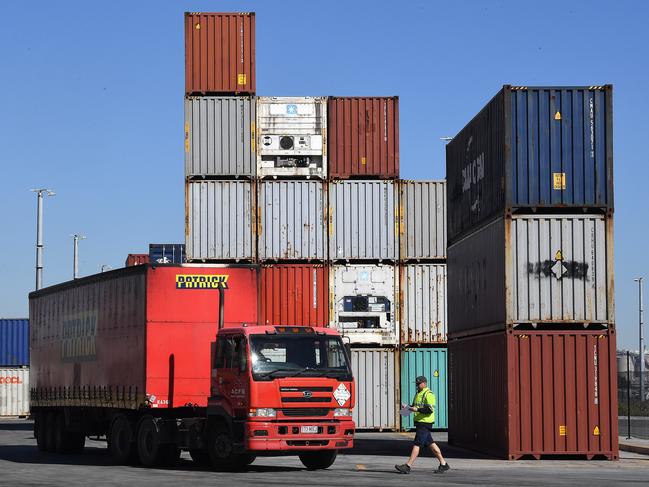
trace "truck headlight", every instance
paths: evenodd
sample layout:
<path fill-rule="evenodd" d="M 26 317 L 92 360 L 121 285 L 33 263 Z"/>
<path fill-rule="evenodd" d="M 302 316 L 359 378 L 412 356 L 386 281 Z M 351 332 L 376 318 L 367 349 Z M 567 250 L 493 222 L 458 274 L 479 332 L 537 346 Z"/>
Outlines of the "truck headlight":
<path fill-rule="evenodd" d="M 255 409 L 250 409 L 249 414 L 250 417 L 256 417 L 275 418 L 277 414 L 275 409 L 273 408 L 257 408 Z"/>
<path fill-rule="evenodd" d="M 334 417 L 351 416 L 351 410 L 347 408 L 338 408 L 334 409 Z"/>

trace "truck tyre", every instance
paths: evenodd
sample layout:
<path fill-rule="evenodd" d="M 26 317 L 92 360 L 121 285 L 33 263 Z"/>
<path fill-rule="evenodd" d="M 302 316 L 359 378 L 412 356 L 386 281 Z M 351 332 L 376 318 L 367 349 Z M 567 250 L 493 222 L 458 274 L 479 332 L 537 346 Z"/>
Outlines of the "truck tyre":
<path fill-rule="evenodd" d="M 55 451 L 55 431 L 56 413 L 53 411 L 47 411 L 44 415 L 45 421 L 42 426 L 44 429 L 44 451 L 49 452 Z"/>
<path fill-rule="evenodd" d="M 54 438 L 54 445 L 53 450 L 58 453 L 67 453 L 67 441 L 65 423 L 65 417 L 62 411 L 57 413 L 55 413 L 53 424 Z"/>
<path fill-rule="evenodd" d="M 160 430 L 157 423 L 153 417 L 149 416 L 144 416 L 140 422 L 137 434 L 137 449 L 140 460 L 144 466 L 173 466 L 178 462 L 180 455 L 180 450 L 173 444 L 160 444 Z"/>
<path fill-rule="evenodd" d="M 86 435 L 82 432 L 75 432 L 69 430 L 67 440 L 67 453 L 80 453 L 84 451 L 85 445 Z"/>
<path fill-rule="evenodd" d="M 108 438 L 108 449 L 115 463 L 122 465 L 132 464 L 137 454 L 137 446 L 131 424 L 125 415 L 118 415 L 112 422 Z"/>
<path fill-rule="evenodd" d="M 190 449 L 189 452 L 191 458 L 194 463 L 201 466 L 205 466 L 210 465 L 210 459 L 209 455 L 207 451 L 203 449 Z"/>
<path fill-rule="evenodd" d="M 229 429 L 226 424 L 219 422 L 211 425 L 208 430 L 207 441 L 207 450 L 211 466 L 216 470 L 228 470 L 237 469 L 238 465 L 235 464 L 235 456 L 233 453 L 233 440 Z"/>
<path fill-rule="evenodd" d="M 38 411 L 35 416 L 34 431 L 34 435 L 36 439 L 37 446 L 40 451 L 45 451 L 46 445 L 46 438 L 45 413 Z"/>
<path fill-rule="evenodd" d="M 329 467 L 333 464 L 337 456 L 337 450 L 323 450 L 321 451 L 316 451 L 300 454 L 299 457 L 304 466 L 309 470 L 327 469 Z"/>

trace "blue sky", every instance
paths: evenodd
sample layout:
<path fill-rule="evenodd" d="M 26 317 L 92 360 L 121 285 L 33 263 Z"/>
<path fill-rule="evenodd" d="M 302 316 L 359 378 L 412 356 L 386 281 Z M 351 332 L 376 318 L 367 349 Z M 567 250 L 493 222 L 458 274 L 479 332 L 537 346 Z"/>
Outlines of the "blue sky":
<path fill-rule="evenodd" d="M 632 278 L 640 274 L 649 278 L 648 242 L 649 120 L 649 41 L 646 23 L 649 16 L 649 2 L 571 1 L 519 2 L 507 1 L 443 2 L 428 0 L 405 2 L 344 2 L 268 1 L 252 2 L 118 1 L 103 2 L 3 2 L 0 6 L 0 219 L 1 279 L 0 316 L 14 317 L 27 315 L 27 294 L 34 286 L 35 198 L 29 188 L 52 187 L 58 195 L 45 201 L 45 286 L 69 279 L 72 271 L 71 233 L 84 233 L 88 238 L 80 243 L 80 274 L 97 273 L 102 264 L 121 267 L 128 252 L 145 252 L 149 242 L 183 242 L 184 209 L 183 182 L 183 11 L 257 11 L 257 90 L 260 95 L 396 95 L 400 96 L 401 168 L 403 178 L 444 178 L 444 135 L 455 135 L 502 85 L 569 85 L 614 84 L 616 215 L 615 231 L 617 323 L 619 344 L 637 349 L 637 288 Z"/>

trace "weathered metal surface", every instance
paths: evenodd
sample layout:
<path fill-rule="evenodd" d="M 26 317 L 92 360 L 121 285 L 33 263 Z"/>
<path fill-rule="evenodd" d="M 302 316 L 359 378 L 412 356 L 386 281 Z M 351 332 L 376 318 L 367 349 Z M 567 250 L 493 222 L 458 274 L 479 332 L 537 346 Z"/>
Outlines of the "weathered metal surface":
<path fill-rule="evenodd" d="M 398 97 L 329 97 L 328 102 L 328 151 L 330 171 L 329 175 L 333 178 L 366 177 L 399 178 L 399 120 Z"/>
<path fill-rule="evenodd" d="M 137 265 L 145 264 L 149 263 L 149 254 L 128 254 L 125 263 L 125 267 Z"/>
<path fill-rule="evenodd" d="M 291 180 L 279 181 L 260 181 L 258 188 L 258 252 L 260 260 L 325 260 L 327 256 L 325 229 L 326 185 L 318 181 Z"/>
<path fill-rule="evenodd" d="M 399 318 L 398 299 L 398 270 L 395 266 L 381 265 L 336 265 L 331 267 L 332 295 L 331 299 L 333 326 L 337 328 L 341 335 L 355 344 L 397 345 L 399 340 L 398 329 Z"/>
<path fill-rule="evenodd" d="M 397 401 L 399 397 L 398 379 L 398 353 L 395 349 L 385 348 L 364 348 L 362 349 L 351 349 L 352 369 L 355 381 L 356 391 L 356 405 L 353 411 L 353 418 L 357 429 L 390 430 L 395 430 L 399 427 L 397 420 Z"/>
<path fill-rule="evenodd" d="M 29 319 L 0 319 L 0 367 L 16 367 L 29 365 Z"/>
<path fill-rule="evenodd" d="M 278 176 L 301 176 L 325 179 L 327 175 L 327 112 L 326 97 L 257 97 L 257 173 L 259 177 Z"/>
<path fill-rule="evenodd" d="M 27 416 L 30 412 L 30 398 L 29 371 L 29 367 L 0 367 L 0 416 Z"/>
<path fill-rule="evenodd" d="M 393 181 L 363 180 L 342 180 L 330 182 L 329 187 L 329 257 L 332 261 L 355 260 L 396 261 L 398 257 L 398 248 L 399 224 L 396 212 L 398 197 L 397 189 Z"/>
<path fill-rule="evenodd" d="M 566 87 L 514 87 L 506 85 L 447 146 L 446 152 L 448 187 L 448 226 L 449 242 L 454 242 L 464 234 L 469 233 L 490 219 L 521 208 L 564 209 L 588 207 L 607 211 L 613 209 L 612 86 Z"/>
<path fill-rule="evenodd" d="M 584 455 L 588 458 L 601 455 L 611 459 L 618 458 L 617 383 L 615 352 L 615 337 L 613 333 L 577 331 L 553 332 L 497 333 L 449 341 L 449 442 L 454 445 L 512 459 L 528 456 L 539 458 L 544 455 Z"/>
<path fill-rule="evenodd" d="M 256 103 L 255 98 L 250 96 L 190 96 L 185 98 L 185 177 L 206 177 L 215 176 L 254 177 L 256 173 L 255 136 Z"/>
<path fill-rule="evenodd" d="M 185 14 L 185 90 L 187 94 L 230 93 L 254 93 L 256 84 L 255 71 L 255 13 L 218 13 L 196 12 Z"/>
<path fill-rule="evenodd" d="M 416 260 L 445 259 L 447 242 L 446 229 L 446 182 L 442 180 L 434 181 L 404 180 L 399 182 L 400 188 L 400 208 L 399 212 L 400 226 L 400 259 L 405 260 Z"/>
<path fill-rule="evenodd" d="M 445 343 L 447 339 L 447 333 L 446 264 L 408 264 L 400 266 L 400 314 L 401 318 L 400 335 L 401 344 L 416 343 Z"/>
<path fill-rule="evenodd" d="M 254 196 L 253 183 L 246 181 L 213 181 L 186 181 L 186 256 L 188 261 L 250 261 L 256 258 L 253 234 L 253 220 Z"/>

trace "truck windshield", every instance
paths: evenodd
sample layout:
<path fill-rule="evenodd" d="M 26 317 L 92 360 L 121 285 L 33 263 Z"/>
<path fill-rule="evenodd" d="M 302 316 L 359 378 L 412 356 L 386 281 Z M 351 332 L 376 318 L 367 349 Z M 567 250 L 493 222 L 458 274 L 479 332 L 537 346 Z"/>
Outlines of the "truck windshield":
<path fill-rule="evenodd" d="M 342 341 L 339 337 L 297 334 L 293 335 L 278 335 L 254 335 L 250 337 L 252 369 L 254 380 L 268 380 L 274 377 L 318 376 L 336 377 L 342 380 L 351 380 L 351 373 Z"/>

